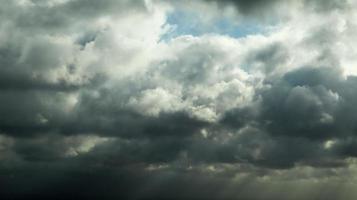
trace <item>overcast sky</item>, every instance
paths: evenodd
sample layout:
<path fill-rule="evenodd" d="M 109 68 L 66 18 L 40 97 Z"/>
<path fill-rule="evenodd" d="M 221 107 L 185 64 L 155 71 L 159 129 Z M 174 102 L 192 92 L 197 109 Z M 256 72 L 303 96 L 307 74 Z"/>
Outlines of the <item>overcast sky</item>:
<path fill-rule="evenodd" d="M 0 199 L 127 199 L 131 200 L 156 199 L 312 200 L 355 200 L 357 196 L 357 40 L 357 1 L 352 0 L 0 0 Z"/>

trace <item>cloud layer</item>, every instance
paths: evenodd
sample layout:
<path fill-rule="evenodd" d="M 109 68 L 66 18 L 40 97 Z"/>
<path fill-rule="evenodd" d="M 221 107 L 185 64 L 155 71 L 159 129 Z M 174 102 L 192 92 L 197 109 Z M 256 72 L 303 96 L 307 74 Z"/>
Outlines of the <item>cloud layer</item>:
<path fill-rule="evenodd" d="M 357 72 L 355 68 L 356 6 L 353 1 L 307 1 L 301 0 L 285 2 L 279 0 L 265 1 L 168 1 L 22 0 L 4 2 L 0 10 L 0 195 L 6 198 L 51 198 L 148 199 L 354 199 L 356 162 L 357 100 Z M 253 24 L 256 29 L 248 33 L 239 32 L 240 37 L 215 31 L 223 25 L 236 29 Z M 177 29 L 190 27 L 190 23 L 203 25 L 204 34 L 180 34 Z M 192 15 L 197 16 L 184 24 L 169 20 L 171 15 Z"/>

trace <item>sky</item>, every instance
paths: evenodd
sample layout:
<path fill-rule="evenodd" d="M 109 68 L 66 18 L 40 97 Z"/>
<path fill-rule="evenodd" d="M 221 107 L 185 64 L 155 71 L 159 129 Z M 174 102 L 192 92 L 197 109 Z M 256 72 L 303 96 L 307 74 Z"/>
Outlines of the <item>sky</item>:
<path fill-rule="evenodd" d="M 130 200 L 153 199 L 193 200 L 201 199 L 258 200 L 355 200 L 357 196 L 357 56 L 357 1 L 349 0 L 125 0 L 0 0 L 0 199 L 126 199 Z"/>

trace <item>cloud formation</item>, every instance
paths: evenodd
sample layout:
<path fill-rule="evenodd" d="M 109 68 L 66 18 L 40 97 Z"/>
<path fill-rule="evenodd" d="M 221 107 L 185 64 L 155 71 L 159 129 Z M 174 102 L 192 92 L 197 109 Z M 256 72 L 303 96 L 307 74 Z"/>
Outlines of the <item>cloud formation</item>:
<path fill-rule="evenodd" d="M 355 3 L 351 1 L 309 1 L 301 0 L 285 2 L 279 0 L 265 1 L 222 1 L 206 0 L 191 2 L 164 1 L 23 0 L 4 2 L 0 10 L 0 195 L 6 199 L 39 198 L 156 199 L 313 199 L 354 199 L 357 194 L 353 190 L 356 184 L 356 117 L 357 83 L 355 39 L 356 22 Z M 213 31 L 202 34 L 171 34 L 179 26 L 169 19 L 170 15 L 200 9 L 197 21 L 187 22 L 208 27 L 220 27 L 228 21 L 228 26 L 243 27 L 250 23 L 262 28 L 238 37 Z M 211 23 L 220 25 L 206 26 Z"/>

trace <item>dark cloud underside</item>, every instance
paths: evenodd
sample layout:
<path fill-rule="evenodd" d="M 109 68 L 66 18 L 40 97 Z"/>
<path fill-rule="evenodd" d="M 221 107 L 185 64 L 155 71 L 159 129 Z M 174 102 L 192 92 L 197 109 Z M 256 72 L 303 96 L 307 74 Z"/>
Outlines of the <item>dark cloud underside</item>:
<path fill-rule="evenodd" d="M 175 199 L 355 199 L 355 186 L 357 130 L 357 74 L 354 70 L 355 23 L 353 1 L 326 1 L 236 0 L 204 0 L 191 4 L 155 1 L 75 0 L 25 0 L 21 1 L 3 1 L 0 10 L 0 199 Z M 168 24 L 167 16 L 178 8 L 187 9 L 187 5 L 203 9 L 199 15 L 205 23 L 220 23 L 221 17 L 234 23 L 242 22 L 253 23 L 249 18 L 275 20 L 264 29 L 240 38 L 216 34 L 170 36 L 176 24 Z M 222 8 L 233 8 L 235 15 L 220 13 Z"/>

